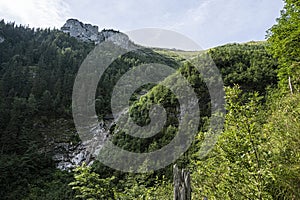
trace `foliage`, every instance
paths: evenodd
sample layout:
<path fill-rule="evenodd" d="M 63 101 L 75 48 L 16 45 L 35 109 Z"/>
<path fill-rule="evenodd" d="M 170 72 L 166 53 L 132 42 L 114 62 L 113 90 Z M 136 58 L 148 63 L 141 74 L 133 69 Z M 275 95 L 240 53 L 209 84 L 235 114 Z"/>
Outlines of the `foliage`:
<path fill-rule="evenodd" d="M 95 200 L 108 199 L 113 199 L 113 192 L 112 181 L 114 177 L 104 179 L 100 178 L 99 174 L 95 173 L 96 172 L 91 172 L 91 168 L 86 166 L 85 163 L 81 166 L 80 166 L 74 170 L 75 174 L 74 175 L 75 181 L 70 183 L 69 185 L 72 186 L 73 190 L 77 191 L 77 195 L 75 197 L 79 199 Z"/>
<path fill-rule="evenodd" d="M 233 88 L 227 88 L 226 95 L 228 112 L 226 115 L 225 129 L 212 152 L 211 151 L 206 159 L 195 161 L 192 177 L 194 185 L 197 189 L 194 194 L 200 196 L 206 196 L 210 199 L 270 199 L 270 195 L 266 191 L 268 183 L 272 177 L 272 173 L 268 170 L 269 165 L 268 161 L 268 151 L 263 147 L 268 141 L 268 137 L 260 132 L 263 121 L 260 115 L 261 108 L 260 101 L 261 99 L 257 93 L 241 95 L 241 91 L 236 86 Z"/>
<path fill-rule="evenodd" d="M 66 120 L 72 124 L 70 129 L 74 128 L 71 115 L 71 96 L 75 76 L 81 63 L 94 46 L 90 43 L 81 42 L 58 30 L 42 29 L 33 29 L 12 23 L 6 23 L 2 20 L 0 24 L 0 35 L 5 39 L 0 45 L 0 135 L 1 159 L 0 165 L 3 170 L 1 181 L 1 194 L 2 198 L 19 199 L 28 194 L 33 199 L 45 188 L 52 189 L 51 180 L 58 181 L 55 177 L 55 166 L 51 158 L 53 152 L 49 151 L 49 147 L 45 138 L 53 138 L 57 140 L 64 137 L 70 131 L 52 125 L 54 123 Z M 150 62 L 160 62 L 178 68 L 177 63 L 149 49 L 144 49 L 139 52 L 132 52 L 116 60 L 105 73 L 100 82 L 97 93 L 97 112 L 105 113 L 100 118 L 110 113 L 110 94 L 114 85 L 122 74 L 123 74 L 131 67 L 138 64 Z M 47 164 L 42 170 L 41 180 L 46 178 L 51 186 L 40 183 L 40 188 L 35 183 L 35 176 L 27 176 L 26 170 L 21 169 L 18 160 L 22 160 L 24 156 L 32 163 L 32 169 L 37 170 L 46 156 L 51 161 L 43 162 Z M 44 157 L 25 154 L 34 144 L 36 145 L 36 151 L 43 152 Z M 15 176 L 10 175 L 16 169 L 19 180 L 15 181 Z M 63 190 L 68 193 L 68 187 L 62 186 Z M 11 158 L 11 162 L 5 163 L 7 157 Z M 60 180 L 60 185 L 65 185 L 64 180 Z M 14 188 L 14 181 L 18 186 Z M 23 188 L 20 193 L 18 188 Z M 72 199 L 72 194 L 68 198 Z"/>
<path fill-rule="evenodd" d="M 236 87 L 232 88 L 227 88 L 227 111 L 224 133 L 220 137 L 216 145 L 206 158 L 200 160 L 194 158 L 192 167 L 193 171 L 192 177 L 194 186 L 197 190 L 193 192 L 196 197 L 205 196 L 212 199 L 299 199 L 299 174 L 300 170 L 299 147 L 300 143 L 299 138 L 299 95 L 295 96 L 278 98 L 275 91 L 270 92 L 275 96 L 269 98 L 267 105 L 261 105 L 261 98 L 256 94 L 241 95 L 241 91 Z M 200 133 L 198 137 L 199 143 L 201 146 L 201 138 L 207 133 Z"/>
<path fill-rule="evenodd" d="M 256 91 L 260 93 L 260 94 L 264 94 L 267 87 L 268 86 L 276 85 L 277 81 L 277 64 L 275 59 L 272 59 L 272 56 L 266 50 L 266 43 L 248 43 L 244 44 L 230 44 L 214 48 L 208 51 L 222 75 L 225 86 L 232 86 L 237 83 L 243 91 L 253 92 Z"/>
<path fill-rule="evenodd" d="M 49 177 L 45 178 L 43 177 L 37 180 L 30 184 L 28 195 L 23 198 L 26 200 L 37 200 L 41 199 L 50 200 L 73 199 L 74 199 L 74 193 L 71 188 L 72 187 L 68 186 L 69 182 L 73 181 L 73 178 L 71 173 L 55 170 L 53 173 L 48 175 Z"/>
<path fill-rule="evenodd" d="M 184 76 L 192 86 L 199 100 L 199 107 L 201 111 L 199 133 L 196 140 L 188 151 L 175 162 L 181 167 L 190 168 L 192 172 L 193 198 L 198 199 L 206 196 L 210 199 L 300 199 L 300 154 L 299 130 L 300 126 L 300 97 L 297 91 L 299 82 L 299 2 L 295 0 L 285 0 L 285 7 L 277 23 L 269 30 L 268 42 L 254 42 L 243 44 L 230 44 L 214 48 L 204 52 L 190 52 L 144 49 L 121 56 L 110 65 L 100 80 L 96 96 L 96 110 L 101 120 L 111 114 L 110 101 L 112 91 L 119 78 L 130 69 L 143 63 L 158 63 L 167 65 L 177 70 L 175 74 Z M 4 199 L 143 199 L 172 199 L 172 175 L 171 166 L 145 174 L 122 173 L 104 166 L 96 162 L 92 167 L 82 166 L 70 173 L 57 170 L 45 143 L 45 136 L 53 135 L 58 138 L 65 136 L 68 131 L 51 125 L 62 120 L 68 121 L 68 128 L 74 129 L 71 114 L 71 96 L 74 79 L 81 62 L 93 48 L 94 44 L 81 42 L 58 30 L 42 29 L 34 29 L 5 22 L 1 20 L 0 25 L 0 35 L 5 39 L 0 45 L 0 184 L 0 196 Z M 178 130 L 179 101 L 171 90 L 160 85 L 144 85 L 135 92 L 130 100 L 130 115 L 138 125 L 145 125 L 149 123 L 149 109 L 154 104 L 161 104 L 167 111 L 167 122 L 160 133 L 149 139 L 134 138 L 125 134 L 114 126 L 111 127 L 112 139 L 115 144 L 127 150 L 135 152 L 147 152 L 156 150 L 170 142 Z M 206 126 L 210 116 L 210 96 L 201 75 L 188 59 L 197 59 L 206 54 L 210 55 L 219 69 L 227 89 L 227 112 L 224 132 L 220 137 L 217 144 L 207 157 L 202 159 L 197 158 L 199 149 L 204 137 L 210 133 Z M 287 88 L 288 77 L 291 77 L 294 95 L 283 96 L 275 90 L 266 89 L 277 85 L 277 75 L 280 81 L 280 88 Z M 174 84 L 180 84 L 179 80 L 172 76 L 164 81 Z M 277 72 L 277 58 L 280 66 Z M 240 88 L 234 85 L 239 84 Z"/>
<path fill-rule="evenodd" d="M 115 177 L 104 178 L 100 178 L 99 174 L 95 173 L 92 169 L 84 164 L 83 165 L 75 169 L 75 176 L 74 174 L 75 181 L 70 183 L 73 190 L 77 191 L 76 198 L 81 199 L 97 200 L 100 199 L 118 199 L 122 200 L 141 199 L 147 200 L 158 199 L 172 199 L 172 186 L 166 182 L 165 182 L 164 178 L 161 180 L 156 179 L 153 186 L 149 186 L 150 183 L 148 182 L 147 175 L 143 175 L 127 174 L 127 177 L 119 182 L 115 182 Z"/>
<path fill-rule="evenodd" d="M 273 195 L 274 199 L 300 199 L 300 131 L 300 126 L 300 97 L 299 93 L 282 97 L 277 94 L 280 92 L 272 92 L 268 104 L 270 109 L 267 122 L 264 126 L 263 132 L 268 135 L 270 135 L 270 142 L 267 147 L 272 152 L 272 156 L 271 160 L 273 169 L 272 168 L 275 180 L 270 190 Z"/>
<path fill-rule="evenodd" d="M 73 193 L 70 187 L 68 187 L 68 183 L 72 178 L 69 173 L 59 171 L 54 169 L 54 164 L 51 158 L 45 153 L 40 153 L 36 145 L 32 143 L 29 145 L 32 147 L 22 154 L 6 155 L 1 154 L 0 159 L 0 175 L 0 194 L 1 198 L 6 199 L 27 199 L 34 200 L 42 198 L 46 200 L 63 199 L 73 199 Z"/>
<path fill-rule="evenodd" d="M 288 78 L 291 77 L 292 86 L 299 92 L 300 75 L 300 47 L 300 39 L 300 2 L 297 0 L 284 0 L 284 8 L 281 12 L 281 16 L 277 19 L 277 23 L 273 27 L 269 29 L 267 35 L 269 47 L 270 52 L 278 59 L 280 65 L 278 75 L 280 82 L 280 87 L 285 91 L 289 90 Z"/>

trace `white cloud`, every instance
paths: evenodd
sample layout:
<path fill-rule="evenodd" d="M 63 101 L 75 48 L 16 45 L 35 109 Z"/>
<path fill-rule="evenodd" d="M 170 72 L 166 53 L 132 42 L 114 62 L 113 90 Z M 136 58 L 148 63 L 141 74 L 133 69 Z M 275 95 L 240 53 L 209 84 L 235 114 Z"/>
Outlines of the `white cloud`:
<path fill-rule="evenodd" d="M 169 28 L 175 31 L 178 31 L 192 38 L 203 47 L 206 48 L 231 42 L 243 42 L 251 40 L 263 40 L 265 35 L 265 31 L 272 26 L 275 22 L 276 17 L 278 17 L 283 4 L 281 0 L 249 0 L 245 1 L 237 0 L 206 0 L 208 1 L 203 1 L 193 8 L 189 9 L 183 17 L 178 21 L 173 23 Z"/>
<path fill-rule="evenodd" d="M 121 1 L 113 0 L 109 1 L 101 0 L 87 0 L 83 3 L 79 0 L 68 0 L 74 17 L 80 19 L 85 22 L 96 24 L 101 28 L 112 28 L 127 31 L 143 28 L 163 28 L 178 32 L 191 38 L 204 48 L 210 47 L 230 42 L 242 42 L 250 40 L 260 40 L 264 39 L 265 31 L 275 23 L 275 18 L 279 16 L 279 12 L 282 7 L 282 0 L 191 0 L 187 1 L 177 0 L 131 0 Z"/>
<path fill-rule="evenodd" d="M 252 40 L 260 40 L 264 39 L 265 31 L 275 23 L 275 18 L 278 17 L 283 6 L 282 0 L 190 0 L 186 1 L 178 0 L 126 0 L 122 1 L 118 0 L 56 0 L 0 0 L 0 18 L 4 18 L 9 21 L 14 21 L 36 27 L 61 27 L 67 18 L 71 17 L 76 18 L 84 22 L 94 24 L 99 26 L 100 30 L 104 28 L 113 28 L 124 32 L 144 28 L 161 28 L 176 31 L 189 37 L 195 41 L 204 48 L 206 48 L 230 42 L 242 42 Z"/>
<path fill-rule="evenodd" d="M 4 18 L 6 21 L 15 22 L 18 24 L 28 25 L 31 27 L 60 27 L 70 15 L 70 11 L 67 3 L 63 0 L 4 0 L 0 0 L 0 18 Z"/>

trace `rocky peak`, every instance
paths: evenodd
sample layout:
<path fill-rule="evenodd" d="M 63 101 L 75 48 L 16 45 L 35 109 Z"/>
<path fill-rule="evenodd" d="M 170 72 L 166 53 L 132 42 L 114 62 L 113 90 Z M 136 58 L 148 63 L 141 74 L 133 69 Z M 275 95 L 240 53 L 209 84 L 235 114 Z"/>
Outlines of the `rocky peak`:
<path fill-rule="evenodd" d="M 100 33 L 98 30 L 98 26 L 93 25 L 89 24 L 85 24 L 76 19 L 68 19 L 61 29 L 64 32 L 70 34 L 70 36 L 74 37 L 80 40 L 87 42 L 87 41 L 91 41 L 97 44 L 106 40 L 110 40 L 119 44 L 128 44 L 129 40 L 128 36 L 125 34 L 118 31 L 112 30 L 114 29 L 103 29 Z"/>

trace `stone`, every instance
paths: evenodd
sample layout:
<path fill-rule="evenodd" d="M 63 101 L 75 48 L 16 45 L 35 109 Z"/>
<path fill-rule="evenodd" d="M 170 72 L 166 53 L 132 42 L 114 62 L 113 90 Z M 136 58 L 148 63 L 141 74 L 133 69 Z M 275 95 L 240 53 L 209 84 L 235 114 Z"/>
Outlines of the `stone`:
<path fill-rule="evenodd" d="M 52 158 L 56 163 L 56 167 L 61 170 L 65 170 L 70 171 L 76 167 L 82 165 L 84 161 L 88 166 L 92 165 L 102 146 L 108 137 L 109 131 L 104 128 L 107 125 L 103 122 L 90 129 L 90 133 L 93 137 L 87 141 L 83 141 L 77 144 L 73 144 L 72 142 L 55 142 L 53 145 L 53 152 L 54 154 Z"/>
<path fill-rule="evenodd" d="M 119 45 L 124 46 L 128 46 L 129 41 L 130 43 L 129 37 L 125 34 L 115 30 L 111 29 L 103 29 L 100 33 L 98 26 L 93 25 L 89 24 L 85 24 L 76 19 L 68 19 L 61 29 L 64 33 L 68 33 L 69 35 L 78 39 L 85 42 L 93 42 L 96 44 L 98 44 L 104 41 L 108 40 L 116 43 Z"/>

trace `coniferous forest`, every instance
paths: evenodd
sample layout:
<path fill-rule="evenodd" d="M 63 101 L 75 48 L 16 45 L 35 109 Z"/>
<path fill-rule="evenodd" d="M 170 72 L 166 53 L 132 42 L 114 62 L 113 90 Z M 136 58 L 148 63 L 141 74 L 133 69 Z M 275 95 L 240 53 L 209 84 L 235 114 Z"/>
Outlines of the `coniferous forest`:
<path fill-rule="evenodd" d="M 198 98 L 201 112 L 198 132 L 190 148 L 175 162 L 162 169 L 139 174 L 127 173 L 112 169 L 97 161 L 90 165 L 84 163 L 71 170 L 62 170 L 57 168 L 54 147 L 56 142 L 79 144 L 80 140 L 75 128 L 72 115 L 72 93 L 75 77 L 82 62 L 95 47 L 94 43 L 81 41 L 59 30 L 34 28 L 0 21 L 0 36 L 5 39 L 0 43 L 0 199 L 22 199 L 27 200 L 42 199 L 49 200 L 72 199 L 146 199 L 173 199 L 173 164 L 190 171 L 191 175 L 192 199 L 282 199 L 293 200 L 300 199 L 300 2 L 296 0 L 284 0 L 284 7 L 276 23 L 266 31 L 266 41 L 250 42 L 241 44 L 233 43 L 197 52 L 152 48 L 144 48 L 120 57 L 112 63 L 101 78 L 96 96 L 96 110 L 99 120 L 104 120 L 111 114 L 110 99 L 114 86 L 123 74 L 135 66 L 145 63 L 160 63 L 170 66 L 187 79 L 193 87 Z M 131 101 L 130 114 L 137 124 L 149 124 L 149 107 L 158 101 L 168 112 L 167 120 L 163 129 L 155 136 L 147 139 L 136 138 L 126 134 L 114 126 L 110 127 L 110 137 L 114 144 L 129 151 L 140 153 L 149 152 L 159 149 L 170 142 L 178 130 L 178 99 L 166 88 L 160 85 L 145 85 L 132 95 Z M 196 56 L 210 55 L 221 73 L 225 88 L 226 113 L 223 130 L 212 150 L 204 158 L 199 158 L 198 154 L 205 136 L 211 131 L 207 126 L 210 121 L 210 97 L 201 75 L 190 61 Z M 149 91 L 139 98 L 140 91 Z"/>

